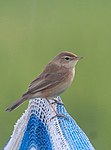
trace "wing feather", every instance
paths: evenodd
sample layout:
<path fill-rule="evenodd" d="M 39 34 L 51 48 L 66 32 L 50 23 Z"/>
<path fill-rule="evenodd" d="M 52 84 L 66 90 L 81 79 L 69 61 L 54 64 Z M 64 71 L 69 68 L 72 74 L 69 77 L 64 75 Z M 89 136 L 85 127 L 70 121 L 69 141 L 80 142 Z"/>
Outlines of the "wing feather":
<path fill-rule="evenodd" d="M 42 91 L 48 88 L 51 88 L 53 86 L 58 85 L 56 84 L 61 83 L 61 81 L 65 80 L 67 75 L 67 71 L 65 70 L 66 68 L 63 69 L 62 67 L 62 71 L 63 70 L 61 73 L 61 68 L 60 68 L 57 66 L 50 64 L 50 71 L 49 69 L 49 65 L 47 66 L 46 67 L 44 71 L 34 80 L 32 82 L 29 86 L 28 90 L 26 94 L 32 94 L 37 92 Z"/>

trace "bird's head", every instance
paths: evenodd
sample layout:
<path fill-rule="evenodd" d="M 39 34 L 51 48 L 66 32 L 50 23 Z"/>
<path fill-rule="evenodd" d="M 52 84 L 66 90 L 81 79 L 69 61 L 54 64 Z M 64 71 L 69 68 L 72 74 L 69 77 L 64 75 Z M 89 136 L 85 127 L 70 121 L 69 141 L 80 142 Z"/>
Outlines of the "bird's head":
<path fill-rule="evenodd" d="M 60 53 L 53 59 L 54 62 L 60 66 L 63 66 L 70 69 L 70 68 L 74 68 L 75 67 L 77 63 L 82 57 L 77 56 L 77 55 L 70 52 L 65 51 Z"/>

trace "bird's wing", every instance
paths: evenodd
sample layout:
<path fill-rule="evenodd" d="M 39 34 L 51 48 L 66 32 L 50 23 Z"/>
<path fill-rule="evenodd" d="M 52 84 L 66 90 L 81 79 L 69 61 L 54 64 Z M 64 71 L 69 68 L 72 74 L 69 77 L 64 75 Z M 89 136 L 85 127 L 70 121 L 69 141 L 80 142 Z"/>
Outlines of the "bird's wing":
<path fill-rule="evenodd" d="M 59 83 L 61 83 L 61 81 L 65 80 L 67 75 L 67 72 L 64 68 L 62 72 L 61 71 L 60 67 L 59 69 L 54 66 L 55 68 L 51 69 L 53 70 L 48 70 L 48 68 L 46 68 L 40 76 L 33 81 L 32 82 L 29 86 L 28 90 L 26 94 L 32 94 L 46 89 L 56 85 Z M 53 66 L 49 66 L 52 67 L 53 67 Z"/>

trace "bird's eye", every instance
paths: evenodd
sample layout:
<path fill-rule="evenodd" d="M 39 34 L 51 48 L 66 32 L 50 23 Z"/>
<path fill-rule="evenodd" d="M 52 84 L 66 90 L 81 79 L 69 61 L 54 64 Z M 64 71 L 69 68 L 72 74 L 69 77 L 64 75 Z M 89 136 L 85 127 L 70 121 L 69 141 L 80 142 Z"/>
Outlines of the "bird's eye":
<path fill-rule="evenodd" d="M 65 61 L 66 59 L 67 61 L 71 59 L 69 57 L 65 57 Z"/>

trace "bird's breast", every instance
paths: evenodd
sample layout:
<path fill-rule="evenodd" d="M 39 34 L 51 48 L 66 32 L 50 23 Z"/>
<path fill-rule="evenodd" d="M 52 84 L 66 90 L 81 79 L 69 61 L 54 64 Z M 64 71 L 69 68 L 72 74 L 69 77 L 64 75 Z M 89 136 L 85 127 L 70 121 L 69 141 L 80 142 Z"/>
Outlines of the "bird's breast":
<path fill-rule="evenodd" d="M 71 70 L 68 76 L 67 82 L 68 80 L 67 85 L 68 83 L 67 87 L 68 85 L 69 87 L 72 82 L 74 78 L 75 74 L 75 68 L 72 70 Z"/>
<path fill-rule="evenodd" d="M 57 96 L 64 92 L 71 84 L 74 78 L 75 74 L 75 69 L 73 70 L 71 70 L 69 74 L 67 76 L 65 80 L 60 83 L 55 87 L 52 89 L 52 91 L 51 95 L 53 96 Z"/>

